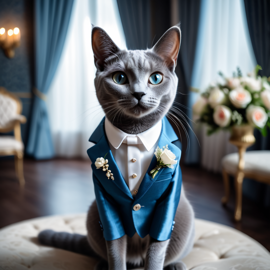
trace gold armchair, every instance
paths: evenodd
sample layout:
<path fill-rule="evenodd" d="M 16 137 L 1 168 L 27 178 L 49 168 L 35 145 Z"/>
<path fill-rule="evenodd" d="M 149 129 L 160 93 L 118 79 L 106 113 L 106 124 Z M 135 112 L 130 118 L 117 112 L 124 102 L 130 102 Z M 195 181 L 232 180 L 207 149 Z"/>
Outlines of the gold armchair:
<path fill-rule="evenodd" d="M 17 176 L 22 187 L 25 183 L 23 172 L 23 153 L 24 147 L 23 143 L 21 139 L 21 131 L 20 124 L 26 123 L 26 119 L 22 114 L 21 116 L 22 106 L 21 101 L 14 95 L 6 90 L 5 88 L 0 87 L 0 133 L 4 133 L 9 132 L 13 130 L 14 132 L 14 136 L 0 136 L 0 156 L 14 155 L 15 159 L 15 168 Z"/>

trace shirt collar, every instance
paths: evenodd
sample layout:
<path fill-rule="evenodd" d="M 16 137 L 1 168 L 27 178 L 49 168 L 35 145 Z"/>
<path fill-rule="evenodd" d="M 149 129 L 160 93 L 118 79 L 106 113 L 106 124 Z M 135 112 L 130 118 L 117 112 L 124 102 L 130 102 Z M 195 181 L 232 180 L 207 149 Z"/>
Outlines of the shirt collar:
<path fill-rule="evenodd" d="M 116 149 L 118 149 L 124 141 L 125 140 L 127 136 L 137 136 L 148 152 L 149 151 L 150 151 L 153 146 L 155 145 L 159 138 L 161 131 L 162 126 L 162 122 L 160 121 L 152 127 L 149 129 L 141 133 L 137 134 L 128 134 L 124 132 L 116 127 L 106 118 L 105 121 L 105 131 L 108 139 L 111 145 Z"/>

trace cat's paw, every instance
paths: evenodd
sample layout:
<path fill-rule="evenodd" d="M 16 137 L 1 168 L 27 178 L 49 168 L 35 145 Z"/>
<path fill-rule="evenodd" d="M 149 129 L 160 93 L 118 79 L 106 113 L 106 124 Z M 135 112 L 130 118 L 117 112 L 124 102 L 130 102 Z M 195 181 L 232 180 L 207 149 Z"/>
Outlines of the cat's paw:
<path fill-rule="evenodd" d="M 186 266 L 183 262 L 176 262 L 178 263 L 173 263 L 165 267 L 164 270 L 188 270 Z"/>
<path fill-rule="evenodd" d="M 109 269 L 108 262 L 106 261 L 101 261 L 99 262 L 95 265 L 94 270 L 108 270 Z"/>

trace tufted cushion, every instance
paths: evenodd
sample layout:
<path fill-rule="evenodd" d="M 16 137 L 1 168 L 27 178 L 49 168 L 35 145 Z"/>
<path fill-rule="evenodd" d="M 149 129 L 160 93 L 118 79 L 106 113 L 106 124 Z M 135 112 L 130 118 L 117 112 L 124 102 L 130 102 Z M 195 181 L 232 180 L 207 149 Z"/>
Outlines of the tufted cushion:
<path fill-rule="evenodd" d="M 17 105 L 16 101 L 7 96 L 0 93 L 0 128 L 4 128 L 10 120 L 12 118 L 17 114 Z"/>
<path fill-rule="evenodd" d="M 85 223 L 85 214 L 80 215 L 56 216 L 34 219 L 12 225 L 0 230 L 0 269 L 14 269 L 23 270 L 27 269 L 40 270 L 61 270 L 92 270 L 97 261 L 94 259 L 66 251 L 40 245 L 37 240 L 37 235 L 41 230 L 50 228 L 59 231 L 75 232 L 77 233 L 86 234 Z M 189 269 L 196 270 L 270 270 L 270 253 L 258 243 L 249 237 L 238 231 L 222 225 L 202 220 L 196 220 L 196 232 L 194 248 L 188 256 L 183 260 Z"/>
<path fill-rule="evenodd" d="M 23 150 L 24 147 L 22 142 L 16 140 L 14 137 L 10 136 L 0 136 L 0 151 L 3 150 Z"/>
<path fill-rule="evenodd" d="M 258 175 L 269 176 L 270 179 L 270 151 L 251 151 L 245 153 L 245 164 L 244 173 L 252 173 Z M 230 154 L 226 156 L 222 159 L 222 167 L 229 173 L 234 174 L 237 172 L 238 160 L 239 158 L 237 153 L 233 153 L 235 154 Z"/>

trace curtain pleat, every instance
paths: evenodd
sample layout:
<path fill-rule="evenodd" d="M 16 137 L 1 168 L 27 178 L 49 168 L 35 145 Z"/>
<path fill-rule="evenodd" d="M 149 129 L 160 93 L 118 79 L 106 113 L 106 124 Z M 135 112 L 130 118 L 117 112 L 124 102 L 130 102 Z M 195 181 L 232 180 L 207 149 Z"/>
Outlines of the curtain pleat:
<path fill-rule="evenodd" d="M 151 17 L 150 8 L 150 0 L 139 0 L 133 1 L 121 0 L 117 0 L 118 7 L 123 27 L 125 35 L 127 47 L 130 50 L 141 49 L 145 49 L 149 46 L 151 46 L 150 41 L 151 43 L 151 30 L 150 15 Z"/>
<path fill-rule="evenodd" d="M 135 1 L 121 0 L 117 0 L 120 15 L 126 39 L 128 49 L 142 49 L 151 48 L 164 33 L 168 29 L 175 24 L 180 23 L 181 32 L 182 36 L 180 53 L 176 69 L 176 73 L 179 79 L 178 86 L 178 92 L 174 106 L 178 108 L 173 111 L 184 125 L 184 129 L 187 130 L 190 123 L 187 119 L 188 113 L 187 107 L 189 100 L 189 92 L 190 88 L 197 37 L 198 28 L 200 13 L 201 0 L 186 1 L 186 0 L 171 1 L 157 0 L 139 0 Z M 172 14 L 175 13 L 175 7 L 177 10 L 178 21 L 172 21 Z M 186 133 L 183 129 L 179 137 L 186 138 Z M 188 140 L 186 140 L 183 145 L 187 145 Z M 179 116 L 179 109 L 181 112 L 181 116 Z M 184 119 L 186 119 L 186 124 Z"/>
<path fill-rule="evenodd" d="M 32 114 L 30 125 L 29 136 L 26 149 L 26 153 L 37 159 L 46 159 L 54 156 L 54 150 L 52 141 L 48 116 L 45 100 L 45 96 L 47 93 L 57 68 L 63 48 L 68 28 L 74 0 L 35 0 L 35 17 L 34 21 L 35 25 L 35 84 Z"/>
<path fill-rule="evenodd" d="M 252 0 L 244 0 L 247 21 L 250 37 L 257 62 L 262 68 L 258 75 L 270 77 L 270 15 L 269 17 L 270 9 L 270 0 L 260 0 L 256 1 Z M 251 198 L 264 205 L 270 208 L 270 186 L 265 184 L 246 179 L 243 188 L 243 192 Z M 270 130 L 268 127 L 268 137 L 263 137 L 257 129 L 254 134 L 256 139 L 255 144 L 248 150 L 270 150 Z"/>

